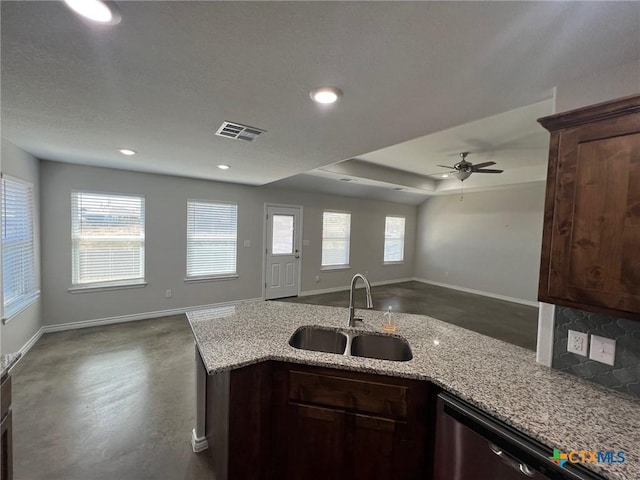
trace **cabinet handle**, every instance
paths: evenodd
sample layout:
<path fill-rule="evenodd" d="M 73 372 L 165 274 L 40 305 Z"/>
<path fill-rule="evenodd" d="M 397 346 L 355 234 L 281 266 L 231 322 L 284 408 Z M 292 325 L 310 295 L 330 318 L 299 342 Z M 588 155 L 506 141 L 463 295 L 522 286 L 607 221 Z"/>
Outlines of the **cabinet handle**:
<path fill-rule="evenodd" d="M 493 443 L 489 443 L 489 450 L 497 456 L 507 464 L 524 475 L 532 478 L 535 474 L 535 472 L 532 468 L 525 464 L 520 462 L 516 459 L 509 455 Z"/>

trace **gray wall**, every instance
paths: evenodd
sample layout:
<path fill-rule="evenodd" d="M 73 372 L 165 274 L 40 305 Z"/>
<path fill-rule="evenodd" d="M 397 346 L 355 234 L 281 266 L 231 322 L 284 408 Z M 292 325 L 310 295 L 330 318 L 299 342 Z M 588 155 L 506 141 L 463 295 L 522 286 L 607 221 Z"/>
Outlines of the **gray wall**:
<path fill-rule="evenodd" d="M 412 277 L 413 267 L 416 207 L 391 203 L 271 188 L 264 188 L 42 161 L 40 169 L 43 243 L 42 247 L 43 324 L 50 325 L 190 307 L 221 302 L 262 297 L 263 212 L 265 202 L 303 206 L 303 238 L 310 240 L 310 246 L 303 247 L 301 287 L 305 291 L 346 286 L 355 272 L 368 270 L 371 282 Z M 74 294 L 67 292 L 71 285 L 71 233 L 70 196 L 72 188 L 112 192 L 145 194 L 146 200 L 146 288 Z M 185 284 L 186 242 L 186 202 L 188 198 L 238 202 L 238 279 Z M 320 270 L 322 219 L 322 209 L 349 210 L 352 214 L 351 270 L 329 272 Z M 406 217 L 406 260 L 403 265 L 384 266 L 382 259 L 385 215 L 402 215 Z M 165 289 L 173 290 L 172 298 L 164 298 Z M 244 240 L 251 240 L 251 247 L 242 247 Z M 315 275 L 320 275 L 320 282 L 315 281 Z"/>
<path fill-rule="evenodd" d="M 584 77 L 562 83 L 556 87 L 556 112 L 562 112 L 634 94 L 640 93 L 640 60 L 593 73 Z"/>
<path fill-rule="evenodd" d="M 39 230 L 40 226 L 39 219 L 39 161 L 3 138 L 1 142 L 2 173 L 28 181 L 34 184 L 35 249 L 36 272 L 38 283 L 40 283 L 40 237 Z M 41 297 L 24 310 L 12 318 L 6 325 L 2 325 L 1 342 L 1 352 L 7 353 L 19 350 L 41 327 Z"/>
<path fill-rule="evenodd" d="M 465 194 L 462 202 L 459 195 L 434 196 L 419 206 L 416 246 L 417 258 L 414 275 L 418 278 L 525 300 L 536 301 L 542 233 L 545 185 L 542 181 L 533 184 L 500 190 Z"/>

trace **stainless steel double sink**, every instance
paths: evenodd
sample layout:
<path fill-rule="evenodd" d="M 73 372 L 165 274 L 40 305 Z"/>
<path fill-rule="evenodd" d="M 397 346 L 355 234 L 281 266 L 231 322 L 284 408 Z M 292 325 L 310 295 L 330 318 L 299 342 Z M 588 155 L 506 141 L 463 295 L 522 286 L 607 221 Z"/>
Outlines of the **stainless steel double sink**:
<path fill-rule="evenodd" d="M 395 335 L 390 335 L 360 332 L 317 326 L 303 326 L 296 330 L 289 340 L 289 345 L 295 348 L 313 351 L 394 361 L 410 361 L 413 357 L 409 343 L 403 338 Z"/>

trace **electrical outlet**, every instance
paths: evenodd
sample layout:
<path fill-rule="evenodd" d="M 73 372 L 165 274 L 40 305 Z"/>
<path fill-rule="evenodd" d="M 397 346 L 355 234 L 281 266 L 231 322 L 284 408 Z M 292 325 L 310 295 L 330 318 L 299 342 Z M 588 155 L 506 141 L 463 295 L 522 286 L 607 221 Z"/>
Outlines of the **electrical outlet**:
<path fill-rule="evenodd" d="M 573 353 L 584 356 L 587 356 L 588 340 L 588 334 L 571 330 L 568 331 L 568 336 L 567 351 Z"/>
<path fill-rule="evenodd" d="M 309 246 L 310 244 L 310 240 L 306 239 L 303 239 L 303 246 Z"/>
<path fill-rule="evenodd" d="M 172 290 L 168 289 L 165 292 L 165 298 L 171 298 L 172 296 Z"/>
<path fill-rule="evenodd" d="M 595 335 L 591 335 L 590 355 L 589 358 L 596 361 L 613 366 L 615 362 L 615 354 L 616 340 Z"/>
<path fill-rule="evenodd" d="M 315 282 L 319 282 L 320 281 L 320 277 L 321 276 L 317 275 L 315 277 Z"/>

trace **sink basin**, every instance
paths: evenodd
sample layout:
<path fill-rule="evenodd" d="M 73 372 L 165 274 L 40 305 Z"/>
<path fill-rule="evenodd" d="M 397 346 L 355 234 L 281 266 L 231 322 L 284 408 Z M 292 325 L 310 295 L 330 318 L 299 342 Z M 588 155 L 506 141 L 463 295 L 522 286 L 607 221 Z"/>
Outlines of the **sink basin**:
<path fill-rule="evenodd" d="M 344 354 L 347 343 L 347 336 L 343 333 L 336 330 L 310 326 L 311 327 L 301 327 L 290 338 L 289 343 L 292 347 L 300 349 L 329 353 Z"/>
<path fill-rule="evenodd" d="M 401 338 L 392 336 L 374 335 L 363 335 L 354 336 L 351 345 L 351 355 L 355 356 L 396 361 L 410 361 L 413 357 L 411 349 L 407 341 Z"/>

